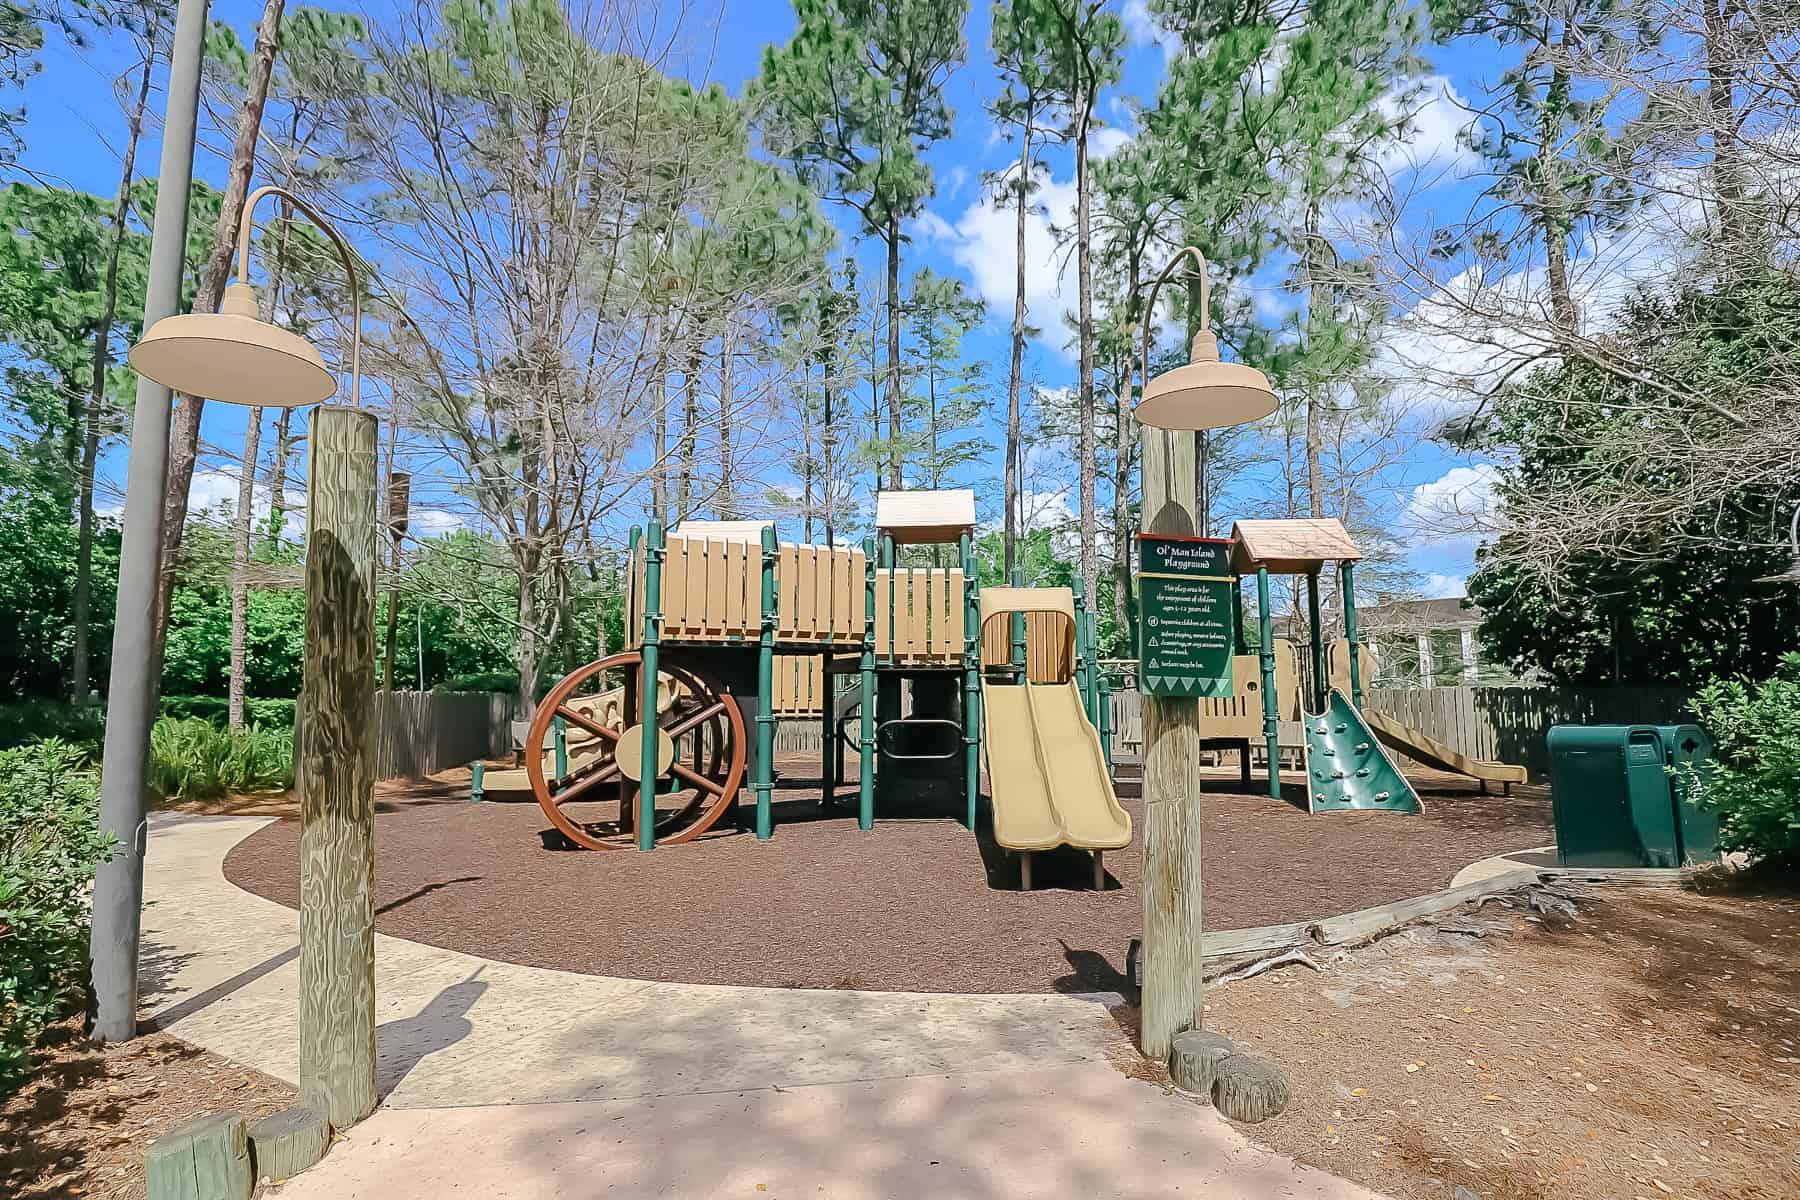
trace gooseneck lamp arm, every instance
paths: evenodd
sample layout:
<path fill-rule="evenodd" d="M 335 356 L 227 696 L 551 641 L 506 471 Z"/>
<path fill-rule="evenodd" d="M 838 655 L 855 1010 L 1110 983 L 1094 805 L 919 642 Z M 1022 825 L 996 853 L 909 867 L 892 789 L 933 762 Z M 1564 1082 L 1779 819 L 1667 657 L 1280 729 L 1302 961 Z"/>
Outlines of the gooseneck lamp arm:
<path fill-rule="evenodd" d="M 352 338 L 350 360 L 350 406 L 360 408 L 360 367 L 362 312 L 360 279 L 351 250 L 334 226 L 314 207 L 287 189 L 277 185 L 264 185 L 252 192 L 246 200 L 239 232 L 237 285 L 249 289 L 248 275 L 254 212 L 257 203 L 266 196 L 279 196 L 299 210 L 332 242 L 348 278 L 352 303 Z"/>
<path fill-rule="evenodd" d="M 1144 323 L 1142 339 L 1142 384 L 1147 385 L 1150 379 L 1150 357 L 1157 299 L 1160 289 L 1184 260 L 1191 257 L 1197 267 L 1200 278 L 1200 296 L 1199 305 L 1201 316 L 1200 327 L 1203 334 L 1210 321 L 1210 288 L 1208 263 L 1199 249 L 1190 245 L 1182 248 L 1161 270 L 1151 286 L 1145 311 L 1143 315 Z M 1197 343 L 1201 335 L 1196 335 Z"/>

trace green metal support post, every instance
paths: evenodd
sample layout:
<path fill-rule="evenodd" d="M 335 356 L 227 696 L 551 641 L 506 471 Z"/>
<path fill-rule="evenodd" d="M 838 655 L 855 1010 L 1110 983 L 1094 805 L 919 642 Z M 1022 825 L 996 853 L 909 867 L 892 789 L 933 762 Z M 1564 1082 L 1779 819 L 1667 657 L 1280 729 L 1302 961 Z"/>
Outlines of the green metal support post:
<path fill-rule="evenodd" d="M 1311 654 L 1312 696 L 1312 709 L 1322 711 L 1325 705 L 1326 689 L 1325 639 L 1322 626 L 1319 581 L 1318 575 L 1315 571 L 1306 575 L 1306 584 L 1309 619 Z"/>
<path fill-rule="evenodd" d="M 761 540 L 761 611 L 757 677 L 758 707 L 756 720 L 757 758 L 754 786 L 756 809 L 756 838 L 760 841 L 768 840 L 772 833 L 772 762 L 776 716 L 772 700 L 774 645 L 777 622 L 775 579 L 778 546 L 774 527 L 763 526 Z"/>
<path fill-rule="evenodd" d="M 960 538 L 960 555 L 964 577 L 965 609 L 964 696 L 963 706 L 966 803 L 966 826 L 972 833 L 976 826 L 979 785 L 979 743 L 980 669 L 978 573 L 971 536 L 966 531 Z"/>
<path fill-rule="evenodd" d="M 1083 710 L 1091 722 L 1094 718 L 1089 693 L 1089 676 L 1090 672 L 1087 612 L 1084 585 L 1078 581 L 1074 591 L 1075 627 L 1075 670 L 1074 677 Z"/>
<path fill-rule="evenodd" d="M 1012 641 L 1011 660 L 1021 682 L 1027 679 L 1027 652 L 1025 615 L 1021 612 L 1014 612 L 1011 618 Z M 1024 572 L 1022 567 L 1015 566 L 1012 574 L 1011 585 L 1017 587 L 1024 587 Z"/>
<path fill-rule="evenodd" d="M 644 629 L 641 647 L 642 681 L 639 710 L 643 714 L 641 768 L 638 784 L 637 847 L 644 852 L 655 848 L 655 816 L 659 729 L 656 719 L 661 618 L 661 571 L 664 554 L 664 530 L 659 519 L 649 523 L 645 547 Z"/>
<path fill-rule="evenodd" d="M 1347 559 L 1340 563 L 1341 598 L 1344 608 L 1344 623 L 1348 649 L 1348 664 L 1352 705 L 1360 712 L 1363 707 L 1363 692 L 1360 667 L 1353 584 L 1353 563 Z"/>
<path fill-rule="evenodd" d="M 822 758 L 821 767 L 823 799 L 827 808 L 834 807 L 838 782 L 838 754 L 836 688 L 829 667 L 833 656 L 828 652 L 820 657 L 820 702 L 822 714 Z"/>
<path fill-rule="evenodd" d="M 858 825 L 861 830 L 871 830 L 873 825 L 874 789 L 875 706 L 876 702 L 874 670 L 876 558 L 874 538 L 864 538 L 866 579 L 865 584 L 865 624 L 860 669 L 862 698 L 860 708 Z"/>
<path fill-rule="evenodd" d="M 1100 705 L 1102 678 L 1098 653 L 1098 620 L 1096 612 L 1090 611 L 1088 615 L 1087 643 L 1089 662 L 1087 680 L 1087 700 L 1091 721 L 1097 729 L 1101 725 L 1100 712 Z"/>
<path fill-rule="evenodd" d="M 555 779 L 558 784 L 568 776 L 568 757 L 566 725 L 563 717 L 559 714 L 553 717 L 555 764 Z"/>
<path fill-rule="evenodd" d="M 1268 785 L 1270 797 L 1281 798 L 1278 700 L 1276 693 L 1276 666 L 1271 608 L 1269 573 L 1265 567 L 1258 568 L 1259 635 L 1259 652 L 1262 680 L 1264 730 L 1268 761 Z"/>
<path fill-rule="evenodd" d="M 1112 751 L 1113 728 L 1110 701 L 1112 690 L 1110 678 L 1102 672 L 1099 678 L 1099 692 L 1098 696 L 1099 720 L 1098 725 L 1104 759 L 1110 776 L 1113 762 Z"/>
<path fill-rule="evenodd" d="M 471 787 L 470 800 L 474 803 L 482 802 L 484 795 L 484 763 L 477 761 L 473 764 L 471 771 Z"/>

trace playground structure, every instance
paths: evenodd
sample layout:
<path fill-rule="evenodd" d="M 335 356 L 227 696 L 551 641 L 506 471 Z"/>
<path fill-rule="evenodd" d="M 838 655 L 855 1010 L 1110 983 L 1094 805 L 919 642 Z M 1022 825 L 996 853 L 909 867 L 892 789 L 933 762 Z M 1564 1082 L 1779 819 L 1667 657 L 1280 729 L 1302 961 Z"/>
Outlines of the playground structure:
<path fill-rule="evenodd" d="M 859 826 L 870 829 L 877 813 L 952 812 L 974 830 L 984 743 L 992 770 L 1007 780 L 990 790 L 999 845 L 1018 853 L 1028 883 L 1030 853 L 1067 844 L 1098 854 L 1130 844 L 1130 823 L 1112 792 L 1103 730 L 1104 683 L 1093 659 L 1093 619 L 1070 589 L 999 588 L 984 602 L 973 552 L 974 498 L 970 491 L 881 493 L 876 537 L 859 547 L 782 544 L 768 522 L 686 522 L 666 536 L 657 523 L 631 533 L 626 649 L 572 671 L 551 689 L 523 737 L 525 778 L 548 819 L 568 843 L 594 850 L 684 842 L 702 835 L 735 807 L 746 779 L 753 797 L 756 836 L 773 836 L 774 728 L 782 716 L 814 716 L 822 725 L 821 773 L 817 779 L 782 778 L 783 787 L 819 787 L 828 808 L 838 804 L 846 749 L 858 753 L 855 805 Z M 664 696 L 652 721 L 640 713 L 638 697 L 650 677 L 661 681 Z M 955 566 L 899 566 L 907 546 L 919 557 L 952 558 Z M 1015 786 L 1014 775 L 1034 772 L 1037 787 Z M 1000 713 L 992 724 L 983 721 L 989 695 Z"/>
<path fill-rule="evenodd" d="M 1067 846 L 1092 854 L 1097 886 L 1105 880 L 1103 853 L 1130 845 L 1133 825 L 1114 788 L 1107 680 L 1096 659 L 1093 616 L 1070 588 L 981 587 L 973 549 L 974 497 L 967 491 L 881 493 L 876 535 L 859 546 L 782 543 L 769 522 L 685 522 L 666 536 L 656 522 L 630 535 L 625 649 L 569 673 L 552 688 L 522 736 L 523 770 L 490 773 L 488 788 L 528 789 L 566 844 L 593 849 L 650 848 L 697 839 L 729 814 L 763 840 L 773 836 L 774 733 L 780 720 L 817 720 L 823 739 L 817 778 L 781 777 L 783 788 L 818 788 L 827 809 L 848 805 L 866 830 L 881 816 L 953 814 L 973 831 L 985 764 L 995 842 L 1019 857 L 1021 881 L 1029 888 L 1034 853 Z M 1267 748 L 1269 795 L 1280 798 L 1283 752 L 1294 754 L 1307 782 L 1307 810 L 1419 811 L 1418 795 L 1382 747 L 1488 782 L 1522 782 L 1523 768 L 1474 761 L 1362 705 L 1362 661 L 1369 651 L 1356 641 L 1352 567 L 1361 553 L 1336 520 L 1237 522 L 1228 548 L 1239 604 L 1246 576 L 1257 577 L 1260 634 L 1251 648 L 1239 613 L 1229 695 L 1198 700 L 1205 749 L 1238 749 L 1248 786 L 1252 744 Z M 1309 653 L 1275 635 L 1268 585 L 1276 573 L 1304 577 L 1311 622 Z M 1344 636 L 1327 644 L 1320 619 L 1319 574 L 1335 561 L 1346 606 Z M 654 717 L 642 712 L 638 698 L 651 677 L 659 681 Z M 741 814 L 739 795 L 748 787 L 754 816 Z M 846 764 L 849 752 L 857 755 L 852 797 Z"/>

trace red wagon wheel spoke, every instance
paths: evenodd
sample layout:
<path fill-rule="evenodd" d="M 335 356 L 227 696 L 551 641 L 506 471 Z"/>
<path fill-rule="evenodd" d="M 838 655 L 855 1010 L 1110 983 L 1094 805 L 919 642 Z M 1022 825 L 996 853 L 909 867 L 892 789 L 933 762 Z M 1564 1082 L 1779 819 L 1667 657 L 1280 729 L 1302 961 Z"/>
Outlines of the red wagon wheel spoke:
<path fill-rule="evenodd" d="M 722 795 L 724 790 L 722 784 L 688 768 L 678 762 L 671 764 L 670 770 L 676 775 L 697 787 L 715 795 Z"/>
<path fill-rule="evenodd" d="M 572 782 L 558 789 L 553 795 L 554 802 L 559 806 L 572 802 L 601 784 L 617 781 L 621 776 L 617 763 L 609 763 L 593 772 L 577 778 Z"/>
<path fill-rule="evenodd" d="M 722 699 L 701 711 L 683 718 L 666 728 L 665 732 L 673 739 L 677 739 L 687 733 L 696 729 L 701 725 L 724 713 L 726 704 Z"/>
<path fill-rule="evenodd" d="M 742 783 L 748 741 L 736 700 L 701 670 L 667 656 L 654 681 L 645 678 L 640 653 L 630 651 L 592 662 L 566 676 L 545 696 L 526 736 L 526 765 L 533 791 L 548 820 L 574 845 L 597 849 L 625 848 L 636 843 L 631 829 L 639 816 L 640 784 L 627 778 L 616 756 L 621 746 L 639 737 L 639 727 L 617 728 L 607 723 L 653 722 L 660 727 L 655 743 L 673 748 L 668 760 L 658 750 L 643 768 L 655 774 L 653 823 L 659 843 L 673 844 L 696 838 L 713 826 L 734 800 Z M 561 779 L 549 779 L 548 740 L 555 717 L 592 736 L 582 747 L 576 769 Z M 636 690 L 636 705 L 620 705 L 621 686 Z M 661 711 L 664 696 L 671 698 L 667 711 Z"/>
<path fill-rule="evenodd" d="M 566 704 L 557 706 L 556 713 L 564 718 L 566 722 L 574 724 L 587 731 L 616 744 L 622 736 L 622 731 L 605 726 Z"/>

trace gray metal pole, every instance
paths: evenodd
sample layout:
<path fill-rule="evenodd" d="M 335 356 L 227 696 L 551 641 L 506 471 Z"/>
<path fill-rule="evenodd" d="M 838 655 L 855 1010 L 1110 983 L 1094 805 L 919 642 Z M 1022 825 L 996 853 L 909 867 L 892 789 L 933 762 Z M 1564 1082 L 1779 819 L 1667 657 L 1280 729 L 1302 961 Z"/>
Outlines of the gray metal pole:
<path fill-rule="evenodd" d="M 98 869 L 94 892 L 91 964 L 98 1009 L 92 1036 L 103 1042 L 122 1042 L 136 1035 L 137 978 L 145 845 L 144 798 L 147 753 L 161 663 L 152 659 L 172 400 L 170 390 L 142 376 L 138 378 L 129 459 L 104 750 L 99 823 L 116 838 L 113 858 Z M 150 267 L 143 314 L 145 328 L 178 309 L 183 268 L 201 70 L 209 0 L 179 0 L 173 41 Z"/>

